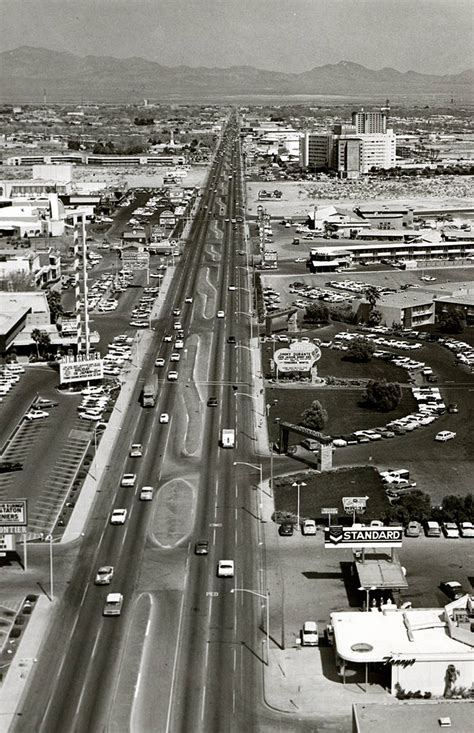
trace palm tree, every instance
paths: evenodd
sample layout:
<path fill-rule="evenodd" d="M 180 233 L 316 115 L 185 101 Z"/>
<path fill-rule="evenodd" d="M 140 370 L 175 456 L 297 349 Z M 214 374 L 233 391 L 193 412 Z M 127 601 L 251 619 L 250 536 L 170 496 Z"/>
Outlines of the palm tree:
<path fill-rule="evenodd" d="M 49 335 L 46 331 L 42 331 L 36 328 L 32 330 L 31 336 L 36 345 L 37 355 L 38 359 L 40 356 L 40 346 L 42 351 L 51 344 L 51 340 Z"/>
<path fill-rule="evenodd" d="M 37 358 L 39 358 L 39 343 L 41 339 L 41 331 L 36 328 L 32 330 L 31 337 L 34 343 L 36 344 Z"/>
<path fill-rule="evenodd" d="M 380 294 L 378 290 L 375 286 L 369 286 L 365 289 L 364 294 L 366 299 L 369 303 L 371 309 L 373 309 L 380 298 Z"/>

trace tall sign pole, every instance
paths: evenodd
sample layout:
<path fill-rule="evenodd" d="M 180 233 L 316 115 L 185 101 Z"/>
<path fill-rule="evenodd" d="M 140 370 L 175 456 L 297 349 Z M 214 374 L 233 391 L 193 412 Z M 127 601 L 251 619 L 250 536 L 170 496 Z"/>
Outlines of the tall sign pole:
<path fill-rule="evenodd" d="M 83 212 L 82 219 L 82 244 L 83 266 L 83 288 L 84 310 L 84 326 L 85 352 L 86 360 L 89 359 L 90 349 L 89 319 L 88 304 L 88 294 L 87 271 L 87 253 L 86 230 L 86 216 Z"/>
<path fill-rule="evenodd" d="M 76 340 L 77 354 L 82 353 L 82 333 L 81 310 L 80 296 L 81 292 L 80 285 L 80 268 L 79 247 L 77 221 L 76 222 L 73 233 L 74 261 L 74 291 L 75 299 L 76 321 Z"/>

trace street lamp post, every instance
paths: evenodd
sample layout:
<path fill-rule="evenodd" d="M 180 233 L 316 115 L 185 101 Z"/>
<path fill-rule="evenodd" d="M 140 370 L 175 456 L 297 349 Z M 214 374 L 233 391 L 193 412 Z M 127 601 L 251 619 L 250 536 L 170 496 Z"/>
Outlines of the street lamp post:
<path fill-rule="evenodd" d="M 273 441 L 270 437 L 270 442 L 269 446 L 270 452 L 270 483 L 269 485 L 271 493 L 273 493 Z M 267 428 L 268 426 L 268 419 L 270 415 L 271 408 L 275 406 L 279 402 L 276 398 L 272 403 L 267 403 L 266 407 L 267 421 Z"/>
<path fill-rule="evenodd" d="M 268 667 L 269 663 L 269 651 L 270 647 L 269 640 L 269 622 L 270 618 L 269 607 L 269 598 L 270 594 L 268 590 L 266 594 L 263 594 L 256 591 L 250 589 L 240 588 L 234 588 L 230 590 L 230 593 L 242 592 L 251 594 L 261 598 L 265 600 L 266 604 L 266 647 L 267 651 L 266 656 L 267 657 L 266 664 Z"/>
<path fill-rule="evenodd" d="M 53 565 L 53 537 L 50 533 L 46 538 L 46 540 L 49 540 L 49 548 L 50 570 L 50 590 L 51 602 L 54 598 L 54 588 Z"/>
<path fill-rule="evenodd" d="M 297 521 L 298 529 L 300 526 L 300 491 L 301 487 L 303 487 L 307 485 L 306 483 L 301 481 L 302 482 L 293 482 L 292 486 L 297 488 Z"/>
<path fill-rule="evenodd" d="M 259 487 L 260 496 L 260 500 L 259 504 L 260 510 L 262 510 L 263 504 L 263 499 L 262 495 L 263 489 L 262 485 L 263 481 L 262 476 L 262 468 L 261 464 L 256 465 L 246 462 L 238 461 L 234 461 L 232 465 L 245 465 L 249 467 L 253 468 L 259 471 L 260 478 Z M 260 520 L 262 521 L 261 515 Z"/>
<path fill-rule="evenodd" d="M 366 595 L 366 612 L 370 612 L 369 603 L 369 597 L 370 591 L 372 591 L 376 590 L 376 586 L 373 586 L 367 587 L 362 586 L 358 588 L 361 591 L 365 591 Z"/>

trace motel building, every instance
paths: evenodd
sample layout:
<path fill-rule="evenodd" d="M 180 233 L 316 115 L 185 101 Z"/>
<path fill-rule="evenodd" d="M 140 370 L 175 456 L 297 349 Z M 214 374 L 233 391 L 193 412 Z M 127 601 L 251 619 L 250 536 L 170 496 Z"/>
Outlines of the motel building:
<path fill-rule="evenodd" d="M 401 607 L 389 602 L 377 607 L 368 608 L 366 612 L 335 612 L 331 614 L 337 666 L 344 683 L 363 680 L 368 684 L 380 685 L 396 696 L 398 691 L 428 693 L 433 698 L 445 699 L 459 696 L 462 689 L 472 690 L 474 682 L 474 596 L 466 595 L 442 608 L 421 608 Z"/>

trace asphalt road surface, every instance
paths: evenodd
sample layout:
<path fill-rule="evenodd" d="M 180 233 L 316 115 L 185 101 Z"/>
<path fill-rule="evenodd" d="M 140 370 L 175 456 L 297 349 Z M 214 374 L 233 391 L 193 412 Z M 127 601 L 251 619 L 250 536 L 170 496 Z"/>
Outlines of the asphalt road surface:
<path fill-rule="evenodd" d="M 169 356 L 173 345 L 162 341 L 173 325 L 172 309 L 181 306 L 185 345 L 178 367 L 179 381 L 171 384 L 161 374 L 158 404 L 151 410 L 132 405 L 126 416 L 108 472 L 94 506 L 71 575 L 63 582 L 64 591 L 50 635 L 46 640 L 31 685 L 18 716 L 15 731 L 59 731 L 253 731 L 296 730 L 296 726 L 263 707 L 261 686 L 265 653 L 265 573 L 257 493 L 258 469 L 233 462 L 257 463 L 253 450 L 250 350 L 248 344 L 251 306 L 240 249 L 245 248 L 243 226 L 232 221 L 242 210 L 240 151 L 235 121 L 231 118 L 209 177 L 185 252 L 179 263 L 163 317 L 156 324 L 156 342 L 144 375 L 151 372 L 156 354 Z M 118 619 L 101 616 L 107 591 L 124 594 L 124 610 Z M 116 568 L 111 586 L 93 586 L 96 569 L 105 563 Z M 218 444 L 221 428 L 236 427 L 237 443 L 235 450 L 223 450 Z M 218 559 L 234 559 L 236 578 L 216 578 Z M 117 507 L 129 510 L 124 526 L 109 525 L 110 512 Z M 123 471 L 136 471 L 139 480 L 133 489 L 118 486 Z M 141 485 L 155 486 L 154 502 L 137 501 Z M 193 555 L 194 540 L 209 539 L 209 555 Z M 141 442 L 146 448 L 142 459 L 128 458 L 130 443 Z M 218 407 L 205 406 L 209 394 L 217 396 Z M 170 413 L 170 424 L 159 424 L 160 412 Z M 236 335 L 237 345 L 227 343 L 228 336 Z M 218 309 L 226 311 L 223 320 L 215 317 Z M 183 303 L 188 294 L 193 294 L 193 304 Z M 237 282 L 237 291 L 227 289 Z"/>

